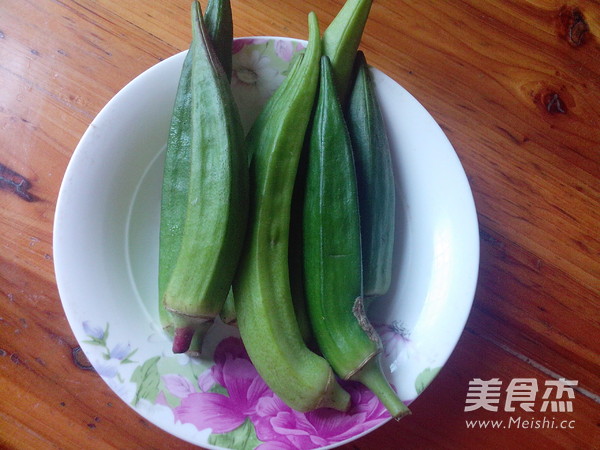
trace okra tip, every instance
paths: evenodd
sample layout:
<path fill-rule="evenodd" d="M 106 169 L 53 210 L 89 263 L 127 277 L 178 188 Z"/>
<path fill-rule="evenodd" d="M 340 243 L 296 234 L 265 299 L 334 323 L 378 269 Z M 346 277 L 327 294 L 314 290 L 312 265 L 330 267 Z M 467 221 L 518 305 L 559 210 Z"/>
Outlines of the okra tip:
<path fill-rule="evenodd" d="M 402 401 L 390 384 L 381 370 L 379 358 L 373 358 L 350 379 L 361 382 L 375 394 L 394 419 L 398 420 L 407 415 L 411 414 L 410 410 Z"/>
<path fill-rule="evenodd" d="M 327 393 L 323 398 L 321 407 L 330 408 L 342 412 L 346 412 L 350 409 L 351 405 L 351 399 L 350 394 L 335 381 L 333 381 Z"/>
<path fill-rule="evenodd" d="M 309 33 L 310 35 L 310 31 L 320 33 L 320 32 L 317 15 L 314 11 L 310 11 L 308 15 Z"/>

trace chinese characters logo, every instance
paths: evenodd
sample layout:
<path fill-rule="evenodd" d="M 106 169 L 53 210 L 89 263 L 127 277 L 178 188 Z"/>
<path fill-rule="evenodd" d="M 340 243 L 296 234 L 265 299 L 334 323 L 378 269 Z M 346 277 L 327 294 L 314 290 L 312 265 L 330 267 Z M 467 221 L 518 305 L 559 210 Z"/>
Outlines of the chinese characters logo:
<path fill-rule="evenodd" d="M 508 385 L 506 389 L 502 390 L 502 381 L 497 378 L 486 380 L 476 378 L 470 381 L 464 411 L 467 412 L 481 409 L 496 412 L 502 404 L 505 412 L 515 412 L 518 408 L 526 412 L 538 411 L 543 412 L 573 412 L 573 407 L 574 391 L 572 387 L 577 386 L 578 382 L 574 380 L 567 380 L 563 378 L 556 380 L 546 380 L 543 387 L 538 386 L 538 380 L 534 378 L 514 378 Z M 538 393 L 541 393 L 541 397 L 538 402 Z M 505 396 L 501 403 L 503 392 Z"/>

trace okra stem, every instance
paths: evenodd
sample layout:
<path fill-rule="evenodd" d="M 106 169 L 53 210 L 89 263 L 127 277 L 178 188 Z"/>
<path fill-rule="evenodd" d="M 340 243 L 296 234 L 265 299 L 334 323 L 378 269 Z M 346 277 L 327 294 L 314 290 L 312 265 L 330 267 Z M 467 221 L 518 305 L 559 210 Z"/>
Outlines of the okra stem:
<path fill-rule="evenodd" d="M 187 351 L 194 336 L 196 330 L 191 327 L 179 327 L 175 328 L 175 332 L 173 338 L 173 342 L 172 351 L 175 353 L 183 353 Z"/>
<path fill-rule="evenodd" d="M 355 374 L 350 378 L 363 384 L 377 396 L 382 403 L 394 418 L 399 419 L 404 416 L 410 414 L 408 407 L 402 402 L 385 377 L 380 367 L 379 356 L 372 358 Z"/>

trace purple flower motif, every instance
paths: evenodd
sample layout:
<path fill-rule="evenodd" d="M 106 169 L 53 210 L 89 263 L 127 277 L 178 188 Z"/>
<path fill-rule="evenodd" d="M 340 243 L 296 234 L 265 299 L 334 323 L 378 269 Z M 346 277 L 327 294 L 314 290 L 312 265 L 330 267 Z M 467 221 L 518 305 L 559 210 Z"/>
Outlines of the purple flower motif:
<path fill-rule="evenodd" d="M 155 400 L 155 404 L 161 405 L 164 406 L 169 406 L 166 397 L 165 393 L 161 390 L 157 396 Z"/>
<path fill-rule="evenodd" d="M 213 370 L 212 368 L 203 372 L 198 378 L 198 384 L 201 392 L 209 392 L 212 388 L 218 384 L 213 374 Z"/>
<path fill-rule="evenodd" d="M 113 347 L 113 348 L 110 352 L 110 358 L 113 358 L 121 361 L 125 359 L 126 357 L 130 355 L 131 351 L 131 347 L 130 344 L 125 345 L 120 343 Z"/>
<path fill-rule="evenodd" d="M 166 387 L 171 394 L 179 398 L 185 398 L 191 394 L 195 393 L 196 390 L 192 383 L 186 378 L 182 376 L 178 375 L 170 374 L 161 376 L 164 382 Z"/>
<path fill-rule="evenodd" d="M 349 382 L 342 383 L 350 394 L 352 399 L 350 411 L 343 413 L 330 409 L 321 409 L 305 413 L 300 413 L 291 409 L 276 396 L 261 399 L 257 408 L 259 417 L 255 424 L 258 439 L 265 443 L 257 448 L 261 450 L 276 449 L 307 449 L 329 445 L 343 441 L 370 429 L 389 417 L 389 414 L 374 395 L 363 386 L 357 383 Z"/>
<path fill-rule="evenodd" d="M 198 378 L 199 392 L 188 381 L 176 375 L 164 376 L 165 385 L 172 394 L 182 399 L 180 405 L 174 408 L 175 419 L 183 423 L 191 423 L 199 429 L 211 428 L 213 433 L 219 434 L 233 431 L 249 419 L 253 422 L 258 440 L 264 442 L 257 448 L 264 450 L 308 449 L 334 444 L 353 437 L 376 426 L 389 417 L 389 413 L 372 393 L 358 382 L 343 382 L 343 386 L 350 393 L 352 401 L 351 410 L 345 413 L 325 408 L 305 413 L 298 412 L 290 408 L 268 388 L 252 364 L 239 338 L 226 338 L 217 346 L 214 356 L 215 364 Z"/>
<path fill-rule="evenodd" d="M 284 40 L 276 40 L 275 43 L 275 52 L 278 57 L 285 61 L 290 62 L 295 52 L 294 47 L 294 43 L 290 41 Z"/>
<path fill-rule="evenodd" d="M 258 45 L 267 42 L 267 39 L 259 38 L 238 38 L 233 41 L 232 53 L 234 54 L 238 53 L 245 47 L 249 45 Z"/>
<path fill-rule="evenodd" d="M 104 329 L 91 325 L 90 321 L 84 321 L 82 325 L 86 334 L 90 337 L 99 340 L 103 340 L 104 338 Z"/>
<path fill-rule="evenodd" d="M 203 390 L 219 386 L 227 390 L 227 395 L 217 392 L 201 392 L 193 393 L 182 399 L 181 403 L 174 411 L 176 419 L 184 423 L 193 423 L 198 429 L 211 428 L 213 432 L 218 434 L 232 431 L 242 425 L 248 417 L 252 418 L 255 414 L 255 406 L 259 400 L 270 392 L 267 386 L 258 374 L 246 355 L 237 338 L 228 338 L 220 343 L 215 353 L 215 364 L 210 370 L 210 375 L 205 375 L 199 379 L 199 384 Z"/>
<path fill-rule="evenodd" d="M 232 52 L 234 54 L 238 53 L 247 45 L 249 45 L 248 40 L 249 42 L 249 39 L 245 39 L 239 38 L 241 39 L 236 39 L 233 41 Z"/>
<path fill-rule="evenodd" d="M 214 360 L 217 365 L 223 365 L 227 360 L 234 359 L 244 359 L 249 361 L 250 359 L 246 350 L 242 343 L 241 339 L 233 337 L 224 339 L 220 342 L 215 352 L 214 356 Z"/>
<path fill-rule="evenodd" d="M 409 335 L 409 331 L 399 322 L 395 320 L 390 324 L 383 323 L 374 325 L 381 339 L 384 349 L 383 355 L 387 361 L 395 361 L 398 357 L 401 351 L 406 344 L 410 342 Z"/>
<path fill-rule="evenodd" d="M 119 367 L 118 363 L 113 360 L 99 360 L 94 363 L 94 368 L 98 374 L 105 378 L 113 378 L 117 376 Z"/>

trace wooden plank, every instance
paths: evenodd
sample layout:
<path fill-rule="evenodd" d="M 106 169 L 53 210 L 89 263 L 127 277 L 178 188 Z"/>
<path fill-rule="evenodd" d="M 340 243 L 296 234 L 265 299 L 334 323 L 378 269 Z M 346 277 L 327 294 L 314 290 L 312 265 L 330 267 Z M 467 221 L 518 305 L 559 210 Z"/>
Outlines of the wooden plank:
<path fill-rule="evenodd" d="M 600 301 L 600 297 L 595 290 L 578 284 L 573 278 L 554 267 L 546 264 L 534 255 L 499 236 L 483 231 L 482 254 L 479 288 L 469 326 L 474 332 L 532 358 L 557 373 L 578 379 L 583 386 L 594 392 L 600 392 L 600 386 L 598 377 L 600 345 L 597 338 L 600 334 L 597 309 Z"/>

